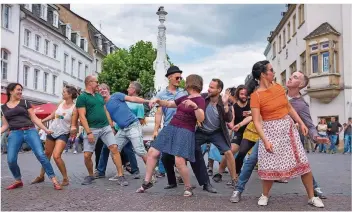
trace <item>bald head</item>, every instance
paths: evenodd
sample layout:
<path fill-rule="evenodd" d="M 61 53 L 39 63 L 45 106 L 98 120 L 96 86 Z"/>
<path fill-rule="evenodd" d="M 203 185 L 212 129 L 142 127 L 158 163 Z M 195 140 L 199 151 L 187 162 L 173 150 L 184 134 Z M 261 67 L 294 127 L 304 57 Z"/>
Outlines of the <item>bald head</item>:
<path fill-rule="evenodd" d="M 93 80 L 94 78 L 93 77 L 95 76 L 89 75 L 85 78 L 85 83 L 86 87 L 89 83 L 89 82 Z"/>

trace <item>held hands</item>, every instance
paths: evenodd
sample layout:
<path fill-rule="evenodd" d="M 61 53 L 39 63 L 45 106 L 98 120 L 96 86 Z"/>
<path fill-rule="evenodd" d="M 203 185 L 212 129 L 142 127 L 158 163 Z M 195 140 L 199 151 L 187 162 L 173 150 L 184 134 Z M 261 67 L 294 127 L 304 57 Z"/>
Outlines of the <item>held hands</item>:
<path fill-rule="evenodd" d="M 153 132 L 153 140 L 155 140 L 155 139 L 158 135 L 158 130 L 157 130 Z"/>
<path fill-rule="evenodd" d="M 181 103 L 184 104 L 186 108 L 191 107 L 193 109 L 195 109 L 199 106 L 195 105 L 197 104 L 192 101 L 188 99 L 186 100 L 185 100 Z"/>
<path fill-rule="evenodd" d="M 46 129 L 44 130 L 47 135 L 50 135 L 54 132 L 51 130 Z"/>
<path fill-rule="evenodd" d="M 72 128 L 71 126 L 70 133 L 70 137 L 76 137 L 77 135 L 77 128 L 73 126 Z"/>
<path fill-rule="evenodd" d="M 235 132 L 237 132 L 240 128 L 241 127 L 238 123 L 237 125 L 236 125 L 231 129 Z"/>
<path fill-rule="evenodd" d="M 149 107 L 152 108 L 156 105 L 154 104 L 159 104 L 160 103 L 160 99 L 153 99 L 149 101 Z"/>

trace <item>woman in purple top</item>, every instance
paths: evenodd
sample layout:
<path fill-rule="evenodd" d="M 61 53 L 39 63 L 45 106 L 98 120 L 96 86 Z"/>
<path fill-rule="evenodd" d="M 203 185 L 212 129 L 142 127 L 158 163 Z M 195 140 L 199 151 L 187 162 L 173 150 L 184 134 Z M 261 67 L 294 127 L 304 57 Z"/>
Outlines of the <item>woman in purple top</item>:
<path fill-rule="evenodd" d="M 145 180 L 142 185 L 137 191 L 138 193 L 142 193 L 153 186 L 151 179 L 159 156 L 161 152 L 176 156 L 175 157 L 176 166 L 184 182 L 185 186 L 184 196 L 192 196 L 193 194 L 190 182 L 189 172 L 186 164 L 186 160 L 193 162 L 195 161 L 195 130 L 197 123 L 203 122 L 205 117 L 204 113 L 205 109 L 205 100 L 201 97 L 200 93 L 203 87 L 203 79 L 198 75 L 189 75 L 186 79 L 186 89 L 189 95 L 179 98 L 174 101 L 166 101 L 158 99 L 151 100 L 152 102 L 164 107 L 177 108 L 176 114 L 173 117 L 169 125 L 163 128 L 152 145 L 148 152 L 148 157 L 147 159 Z"/>

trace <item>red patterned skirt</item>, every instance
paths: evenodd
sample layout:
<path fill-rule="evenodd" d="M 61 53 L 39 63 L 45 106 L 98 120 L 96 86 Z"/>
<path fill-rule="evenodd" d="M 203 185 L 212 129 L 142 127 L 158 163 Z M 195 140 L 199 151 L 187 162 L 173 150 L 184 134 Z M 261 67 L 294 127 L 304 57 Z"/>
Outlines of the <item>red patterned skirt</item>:
<path fill-rule="evenodd" d="M 273 145 L 273 153 L 268 153 L 265 149 L 263 141 L 260 141 L 258 155 L 258 171 L 259 177 L 263 180 L 285 180 L 297 177 L 310 172 L 311 171 L 305 151 L 300 139 L 299 133 L 291 117 L 288 115 L 281 119 L 269 121 L 263 121 L 263 127 L 264 133 L 267 139 Z"/>

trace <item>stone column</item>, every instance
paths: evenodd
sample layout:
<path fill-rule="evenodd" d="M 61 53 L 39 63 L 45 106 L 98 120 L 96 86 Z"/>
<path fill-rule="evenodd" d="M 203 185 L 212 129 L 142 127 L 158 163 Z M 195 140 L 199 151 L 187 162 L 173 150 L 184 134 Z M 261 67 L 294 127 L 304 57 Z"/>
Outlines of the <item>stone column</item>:
<path fill-rule="evenodd" d="M 168 13 L 165 11 L 163 6 L 160 6 L 156 14 L 159 16 L 159 21 L 160 23 L 158 27 L 157 48 L 157 55 L 156 59 L 153 64 L 153 67 L 155 71 L 154 83 L 154 87 L 157 92 L 165 88 L 168 84 L 167 78 L 165 76 L 167 70 L 170 66 L 169 62 L 167 61 L 166 50 L 166 28 L 164 24 L 165 20 L 165 18 Z"/>

